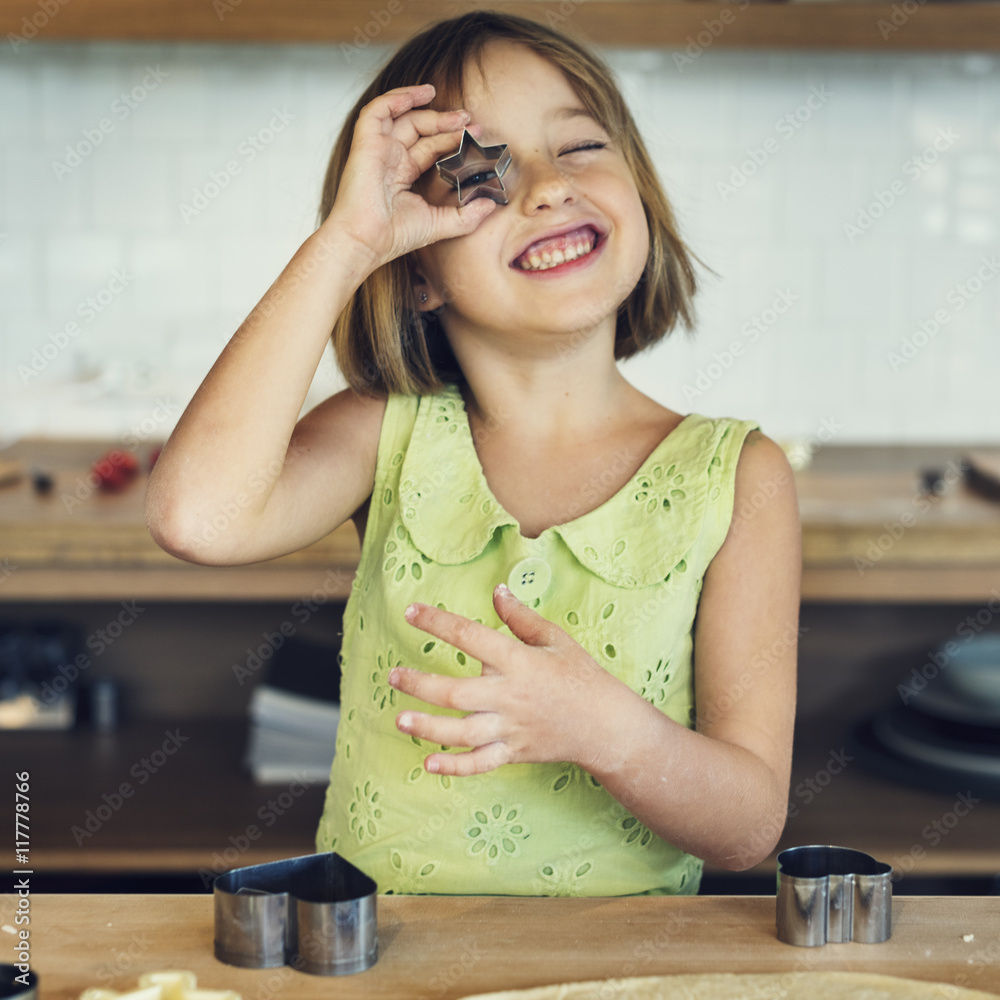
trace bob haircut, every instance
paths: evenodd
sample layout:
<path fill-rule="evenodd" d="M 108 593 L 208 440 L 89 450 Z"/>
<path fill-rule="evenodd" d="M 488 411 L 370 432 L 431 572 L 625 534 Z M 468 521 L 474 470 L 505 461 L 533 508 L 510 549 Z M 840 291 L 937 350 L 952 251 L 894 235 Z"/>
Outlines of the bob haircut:
<path fill-rule="evenodd" d="M 643 274 L 617 312 L 614 358 L 625 359 L 662 339 L 681 320 L 690 331 L 694 324 L 694 297 L 697 287 L 692 260 L 700 261 L 680 239 L 671 207 L 608 65 L 576 41 L 533 20 L 482 9 L 433 24 L 404 44 L 389 60 L 353 106 L 335 143 L 324 181 L 319 223 L 326 219 L 333 206 L 360 110 L 377 96 L 398 87 L 430 82 L 437 90 L 428 107 L 440 111 L 461 107 L 465 68 L 472 59 L 482 71 L 484 48 L 493 40 L 509 40 L 523 45 L 561 70 L 587 110 L 621 148 L 636 183 L 649 228 L 650 248 Z M 462 376 L 437 315 L 419 311 L 412 285 L 412 264 L 406 255 L 386 263 L 366 278 L 352 296 L 334 325 L 332 343 L 343 375 L 353 390 L 374 397 L 391 393 L 430 394 L 440 390 L 443 381 L 462 381 Z"/>

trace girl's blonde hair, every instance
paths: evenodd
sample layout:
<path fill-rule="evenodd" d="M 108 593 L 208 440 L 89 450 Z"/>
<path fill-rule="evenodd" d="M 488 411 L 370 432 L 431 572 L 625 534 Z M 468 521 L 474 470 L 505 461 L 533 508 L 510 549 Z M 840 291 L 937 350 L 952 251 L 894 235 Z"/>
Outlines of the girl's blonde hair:
<path fill-rule="evenodd" d="M 694 297 L 697 287 L 692 260 L 702 263 L 679 238 L 672 208 L 660 185 L 657 174 L 609 68 L 599 57 L 563 34 L 526 18 L 492 11 L 477 11 L 433 24 L 407 42 L 389 60 L 354 105 L 335 144 L 325 177 L 319 219 L 325 220 L 333 206 L 360 111 L 373 99 L 393 88 L 431 82 L 437 91 L 429 107 L 442 111 L 462 106 L 463 71 L 471 58 L 483 69 L 483 50 L 489 42 L 502 39 L 520 43 L 560 69 L 590 114 L 618 142 L 632 171 L 649 227 L 650 249 L 643 275 L 617 312 L 615 359 L 627 358 L 665 337 L 680 319 L 689 330 L 694 326 Z M 411 262 L 402 256 L 376 269 L 358 288 L 333 326 L 332 341 L 341 370 L 352 389 L 369 395 L 433 393 L 462 376 L 436 315 L 419 311 L 412 285 Z"/>

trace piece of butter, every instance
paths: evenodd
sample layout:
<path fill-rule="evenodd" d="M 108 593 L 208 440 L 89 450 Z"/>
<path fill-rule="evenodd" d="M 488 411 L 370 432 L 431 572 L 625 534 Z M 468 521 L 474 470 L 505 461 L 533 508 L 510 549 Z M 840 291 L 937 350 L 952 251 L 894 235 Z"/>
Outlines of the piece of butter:
<path fill-rule="evenodd" d="M 196 975 L 188 970 L 160 970 L 140 975 L 137 989 L 124 992 L 100 988 L 88 988 L 80 994 L 79 1000 L 242 1000 L 241 995 L 236 991 L 198 988 Z"/>
<path fill-rule="evenodd" d="M 187 991 L 195 989 L 197 985 L 197 978 L 193 972 L 186 970 L 166 970 L 141 974 L 138 981 L 139 988 L 159 986 L 161 990 L 161 1000 L 183 1000 Z"/>

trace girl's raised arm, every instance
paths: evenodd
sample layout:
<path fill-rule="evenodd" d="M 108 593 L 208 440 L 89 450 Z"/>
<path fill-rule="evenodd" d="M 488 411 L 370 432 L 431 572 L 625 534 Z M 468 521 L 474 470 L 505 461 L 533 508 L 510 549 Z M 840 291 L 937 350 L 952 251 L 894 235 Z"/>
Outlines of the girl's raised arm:
<path fill-rule="evenodd" d="M 336 319 L 362 281 L 382 264 L 430 242 L 469 233 L 497 206 L 486 198 L 460 208 L 432 206 L 410 189 L 414 181 L 457 143 L 454 133 L 469 121 L 465 111 L 439 112 L 419 107 L 432 99 L 434 87 L 416 86 L 388 91 L 361 109 L 333 209 L 316 232 L 308 238 L 233 336 L 195 394 L 164 447 L 151 476 L 146 497 L 146 518 L 152 536 L 163 548 L 191 562 L 219 565 L 243 564 L 270 559 L 304 547 L 339 526 L 363 505 L 371 490 L 384 401 L 365 398 L 348 389 L 330 398 L 295 424 Z"/>

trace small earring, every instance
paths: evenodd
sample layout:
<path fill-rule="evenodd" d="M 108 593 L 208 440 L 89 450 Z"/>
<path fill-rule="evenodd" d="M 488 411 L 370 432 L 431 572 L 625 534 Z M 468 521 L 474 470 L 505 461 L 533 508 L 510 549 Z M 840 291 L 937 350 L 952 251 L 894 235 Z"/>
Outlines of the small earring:
<path fill-rule="evenodd" d="M 426 303 L 428 300 L 428 296 L 426 292 L 421 292 L 419 295 L 419 299 L 422 304 Z"/>

